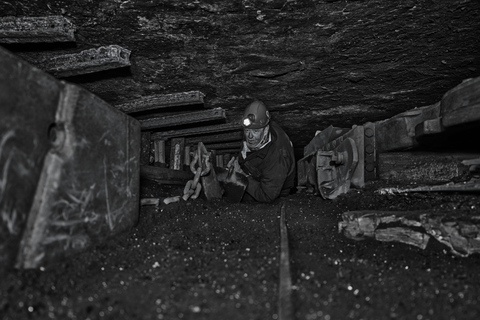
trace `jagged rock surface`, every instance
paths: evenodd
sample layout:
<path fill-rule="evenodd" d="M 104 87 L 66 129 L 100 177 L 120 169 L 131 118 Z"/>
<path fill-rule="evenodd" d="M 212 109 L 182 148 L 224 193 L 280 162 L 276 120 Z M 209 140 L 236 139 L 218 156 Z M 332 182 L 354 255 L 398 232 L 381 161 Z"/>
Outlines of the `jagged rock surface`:
<path fill-rule="evenodd" d="M 263 99 L 270 107 L 274 118 L 285 127 L 297 148 L 303 148 L 311 139 L 316 131 L 331 125 L 345 127 L 388 118 L 401 112 L 438 102 L 446 91 L 459 84 L 463 79 L 480 76 L 480 2 L 473 0 L 444 1 L 412 0 L 390 1 L 296 1 L 287 0 L 241 1 L 171 0 L 162 2 L 142 0 L 121 1 L 117 0 L 72 2 L 67 0 L 45 1 L 34 0 L 28 2 L 0 3 L 0 16 L 31 16 L 64 15 L 77 26 L 76 45 L 68 47 L 62 46 L 13 47 L 14 51 L 32 63 L 45 57 L 104 45 L 117 44 L 132 51 L 131 67 L 72 79 L 112 104 L 118 104 L 147 95 L 199 90 L 206 94 L 205 103 L 208 107 L 223 107 L 231 121 L 238 119 L 246 104 L 253 98 Z"/>

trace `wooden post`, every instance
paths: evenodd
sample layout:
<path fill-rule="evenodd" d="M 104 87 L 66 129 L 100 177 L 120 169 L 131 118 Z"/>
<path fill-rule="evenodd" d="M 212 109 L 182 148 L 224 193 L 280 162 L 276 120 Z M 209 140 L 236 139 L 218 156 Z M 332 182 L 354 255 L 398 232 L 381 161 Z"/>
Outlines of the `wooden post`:
<path fill-rule="evenodd" d="M 184 149 L 184 165 L 189 166 L 191 161 L 190 152 L 190 146 L 185 146 Z"/>
<path fill-rule="evenodd" d="M 166 162 L 165 155 L 165 140 L 158 140 L 158 147 L 159 149 L 158 158 L 159 156 L 158 161 L 159 162 L 161 166 L 165 166 Z"/>
<path fill-rule="evenodd" d="M 171 140 L 170 166 L 170 169 L 177 170 L 182 170 L 183 168 L 184 149 L 185 139 L 183 138 L 175 138 Z"/>
<path fill-rule="evenodd" d="M 140 161 L 140 165 L 149 165 L 150 161 L 150 154 L 151 150 L 150 143 L 150 132 L 141 132 L 141 146 Z"/>
<path fill-rule="evenodd" d="M 224 166 L 224 157 L 221 153 L 220 155 L 216 155 L 217 162 L 217 166 L 223 168 Z"/>
<path fill-rule="evenodd" d="M 160 166 L 165 167 L 165 140 L 155 140 L 154 143 L 154 149 L 155 159 L 154 163 L 156 166 Z"/>

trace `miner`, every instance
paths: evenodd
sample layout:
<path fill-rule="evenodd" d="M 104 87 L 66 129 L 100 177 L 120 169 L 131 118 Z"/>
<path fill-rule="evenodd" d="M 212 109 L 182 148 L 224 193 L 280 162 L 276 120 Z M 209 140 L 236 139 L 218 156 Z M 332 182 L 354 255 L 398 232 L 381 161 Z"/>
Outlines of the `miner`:
<path fill-rule="evenodd" d="M 242 123 L 244 134 L 242 148 L 238 156 L 230 161 L 229 166 L 234 166 L 236 171 L 245 174 L 248 180 L 248 184 L 245 191 L 244 199 L 252 198 L 260 202 L 270 202 L 281 196 L 285 196 L 289 194 L 294 185 L 295 173 L 295 162 L 293 146 L 289 138 L 283 129 L 270 118 L 270 114 L 263 102 L 257 100 L 248 105 L 245 111 L 242 119 Z"/>

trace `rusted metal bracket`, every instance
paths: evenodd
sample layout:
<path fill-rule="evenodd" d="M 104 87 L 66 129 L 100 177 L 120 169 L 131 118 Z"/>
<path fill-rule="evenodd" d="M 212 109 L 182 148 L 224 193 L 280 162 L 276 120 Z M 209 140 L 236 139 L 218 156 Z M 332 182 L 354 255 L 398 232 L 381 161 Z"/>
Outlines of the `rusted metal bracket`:
<path fill-rule="evenodd" d="M 61 55 L 51 58 L 39 62 L 39 67 L 57 77 L 66 77 L 97 72 L 105 70 L 130 66 L 130 62 L 129 59 L 131 51 L 116 45 L 111 45 L 86 50 L 76 53 Z"/>
<path fill-rule="evenodd" d="M 62 16 L 30 17 L 16 17 L 11 16 L 7 17 L 0 17 L 0 43 L 34 43 L 71 42 L 75 42 L 75 38 L 74 33 L 76 29 L 72 22 L 66 18 Z"/>
<path fill-rule="evenodd" d="M 297 172 L 298 186 L 308 188 L 316 193 L 320 193 L 325 199 L 332 199 L 340 194 L 348 191 L 351 186 L 360 188 L 364 187 L 365 180 L 364 175 L 364 130 L 363 126 L 356 126 L 350 130 L 344 129 L 330 127 L 316 135 L 316 136 L 304 150 L 309 153 L 297 162 Z M 345 151 L 347 156 L 343 157 Z M 348 159 L 345 163 L 341 162 Z"/>

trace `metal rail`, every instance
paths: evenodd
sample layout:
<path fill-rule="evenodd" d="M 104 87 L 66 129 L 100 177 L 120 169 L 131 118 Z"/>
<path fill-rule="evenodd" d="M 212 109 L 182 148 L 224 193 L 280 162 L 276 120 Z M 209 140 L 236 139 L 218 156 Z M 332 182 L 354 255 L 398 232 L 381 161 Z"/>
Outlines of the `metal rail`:
<path fill-rule="evenodd" d="M 291 279 L 289 259 L 289 255 L 288 238 L 287 230 L 285 220 L 285 203 L 283 203 L 281 208 L 280 227 L 281 244 L 280 247 L 280 258 L 279 287 L 279 291 L 278 310 L 279 320 L 289 320 L 293 319 L 293 310 L 291 298 L 291 292 L 292 288 Z"/>

